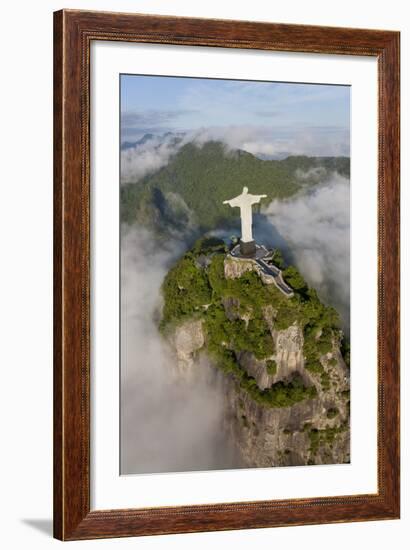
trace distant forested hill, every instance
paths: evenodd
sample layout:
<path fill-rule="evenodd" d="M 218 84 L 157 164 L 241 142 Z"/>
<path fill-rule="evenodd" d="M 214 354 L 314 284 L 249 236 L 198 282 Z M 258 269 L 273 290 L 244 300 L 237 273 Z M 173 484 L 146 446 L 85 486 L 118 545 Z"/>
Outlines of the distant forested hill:
<path fill-rule="evenodd" d="M 292 156 L 282 160 L 262 160 L 245 151 L 227 151 L 221 142 L 210 141 L 199 147 L 192 143 L 186 144 L 174 155 L 166 166 L 134 183 L 129 183 L 121 185 L 121 220 L 128 223 L 137 222 L 157 230 L 172 228 L 179 230 L 195 225 L 201 231 L 217 228 L 238 219 L 238 211 L 221 204 L 224 200 L 229 199 L 239 194 L 246 184 L 250 193 L 268 195 L 265 204 L 275 198 L 285 198 L 293 195 L 306 186 L 311 186 L 323 182 L 336 172 L 346 177 L 350 176 L 350 159 L 346 157 L 318 157 Z"/>

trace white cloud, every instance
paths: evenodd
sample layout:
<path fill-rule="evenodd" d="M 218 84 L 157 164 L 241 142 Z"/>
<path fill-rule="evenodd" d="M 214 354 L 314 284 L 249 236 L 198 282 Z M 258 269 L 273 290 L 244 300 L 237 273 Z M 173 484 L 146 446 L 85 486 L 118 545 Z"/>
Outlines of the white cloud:
<path fill-rule="evenodd" d="M 349 131 L 338 128 L 315 127 L 294 129 L 284 128 L 275 128 L 263 126 L 244 125 L 246 126 L 219 126 L 203 128 L 191 134 L 194 142 L 201 144 L 211 140 L 219 140 L 224 142 L 229 149 L 241 149 L 249 152 L 257 156 L 262 155 L 279 156 L 290 155 L 325 156 L 339 156 L 349 155 Z"/>
<path fill-rule="evenodd" d="M 201 376 L 188 383 L 177 383 L 173 375 L 175 358 L 157 331 L 157 323 L 161 306 L 160 289 L 163 279 L 172 264 L 186 250 L 182 239 L 168 239 L 158 243 L 147 229 L 134 226 L 123 231 L 121 255 L 121 472 L 128 473 L 200 470 L 231 467 L 237 459 L 222 429 L 224 400 L 223 388 L 216 372 L 208 370 L 206 364 L 199 365 Z M 295 263 L 311 285 L 318 290 L 321 297 L 336 307 L 343 314 L 345 327 L 349 328 L 350 294 L 350 185 L 347 179 L 335 174 L 331 179 L 309 193 L 283 201 L 274 200 L 263 212 L 271 236 L 274 228 L 286 242 Z"/>
<path fill-rule="evenodd" d="M 160 287 L 167 271 L 184 250 L 184 242 L 170 239 L 160 245 L 147 230 L 135 226 L 131 229 L 123 229 L 121 248 L 121 470 L 123 474 L 132 473 L 201 470 L 232 467 L 235 457 L 222 428 L 224 400 L 224 394 L 219 373 L 205 364 L 196 364 L 198 376 L 191 381 L 177 380 L 174 375 L 175 357 L 158 332 L 157 323 L 161 304 Z"/>
<path fill-rule="evenodd" d="M 149 140 L 144 143 L 128 149 L 121 151 L 121 183 L 135 182 L 142 178 L 146 175 L 157 171 L 168 163 L 172 155 L 176 153 L 179 149 L 187 141 L 184 139 L 179 142 L 175 140 L 175 136 L 170 134 L 163 136 L 154 136 Z"/>
<path fill-rule="evenodd" d="M 297 266 L 312 286 L 318 290 L 320 295 L 334 305 L 342 313 L 345 325 L 349 326 L 350 295 L 350 181 L 335 173 L 328 182 L 314 189 L 314 191 L 285 201 L 274 200 L 264 211 L 269 220 L 287 243 Z"/>
<path fill-rule="evenodd" d="M 181 140 L 177 142 L 172 134 L 157 136 L 141 145 L 121 151 L 121 182 L 134 182 L 166 165 L 170 159 L 182 146 L 191 141 L 200 146 L 206 142 L 212 140 L 222 141 L 228 150 L 242 149 L 257 156 L 269 156 L 275 158 L 281 158 L 291 155 L 324 156 L 338 156 L 349 155 L 349 131 L 336 128 L 304 128 L 293 130 L 286 128 L 275 128 L 260 126 L 246 125 L 242 126 L 214 126 L 186 132 Z"/>
<path fill-rule="evenodd" d="M 322 166 L 315 166 L 317 167 L 312 167 L 305 171 L 298 168 L 295 173 L 296 177 L 301 181 L 314 180 L 318 180 L 318 181 L 323 178 L 326 174 L 326 168 Z"/>

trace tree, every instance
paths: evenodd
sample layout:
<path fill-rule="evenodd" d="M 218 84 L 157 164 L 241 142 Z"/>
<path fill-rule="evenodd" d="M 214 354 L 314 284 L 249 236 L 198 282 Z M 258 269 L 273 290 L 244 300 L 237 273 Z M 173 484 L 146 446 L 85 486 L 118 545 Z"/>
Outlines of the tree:
<path fill-rule="evenodd" d="M 307 291 L 308 287 L 306 282 L 302 276 L 297 269 L 293 266 L 289 266 L 282 272 L 285 280 L 294 290 L 301 291 Z"/>

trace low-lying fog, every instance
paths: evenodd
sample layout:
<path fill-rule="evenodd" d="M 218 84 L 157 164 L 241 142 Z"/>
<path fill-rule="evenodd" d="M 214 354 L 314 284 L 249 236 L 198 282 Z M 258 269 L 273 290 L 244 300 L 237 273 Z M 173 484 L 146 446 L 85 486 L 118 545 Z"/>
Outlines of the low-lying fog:
<path fill-rule="evenodd" d="M 172 367 L 173 356 L 158 333 L 156 322 L 161 305 L 159 292 L 162 281 L 170 266 L 188 247 L 182 239 L 170 239 L 159 246 L 147 230 L 139 227 L 123 228 L 121 244 L 121 474 L 218 469 L 230 468 L 239 465 L 239 460 L 223 429 L 223 394 L 219 375 L 204 367 L 202 376 L 188 386 L 175 380 Z M 288 260 L 297 265 L 309 284 L 316 288 L 324 301 L 336 307 L 342 316 L 345 330 L 349 328 L 350 270 L 349 180 L 335 174 L 329 181 L 310 192 L 284 201 L 274 201 L 255 218 L 254 230 L 256 239 L 269 245 L 280 247 Z"/>

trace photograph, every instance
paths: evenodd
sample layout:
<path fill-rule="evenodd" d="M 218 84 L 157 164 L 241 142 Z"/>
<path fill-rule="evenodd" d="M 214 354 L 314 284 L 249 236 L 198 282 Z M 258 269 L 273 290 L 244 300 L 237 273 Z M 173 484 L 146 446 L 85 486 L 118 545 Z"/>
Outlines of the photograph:
<path fill-rule="evenodd" d="M 2 275 L 1 411 L 3 444 L 1 490 L 2 547 L 8 550 L 48 550 L 73 541 L 75 550 L 117 549 L 171 550 L 248 549 L 319 550 L 409 550 L 410 533 L 410 439 L 402 428 L 410 425 L 409 375 L 410 353 L 403 330 L 409 327 L 410 189 L 410 155 L 400 153 L 410 142 L 410 94 L 410 20 L 402 0 L 384 4 L 345 0 L 341 10 L 327 0 L 274 2 L 159 0 L 77 0 L 66 5 L 56 0 L 4 2 L 1 40 L 5 83 L 0 87 L 2 147 L 1 173 Z"/>
<path fill-rule="evenodd" d="M 350 464 L 350 140 L 351 87 L 347 85 L 183 77 L 170 75 L 119 74 L 120 173 L 119 178 L 120 240 L 120 475 L 218 470 Z"/>

